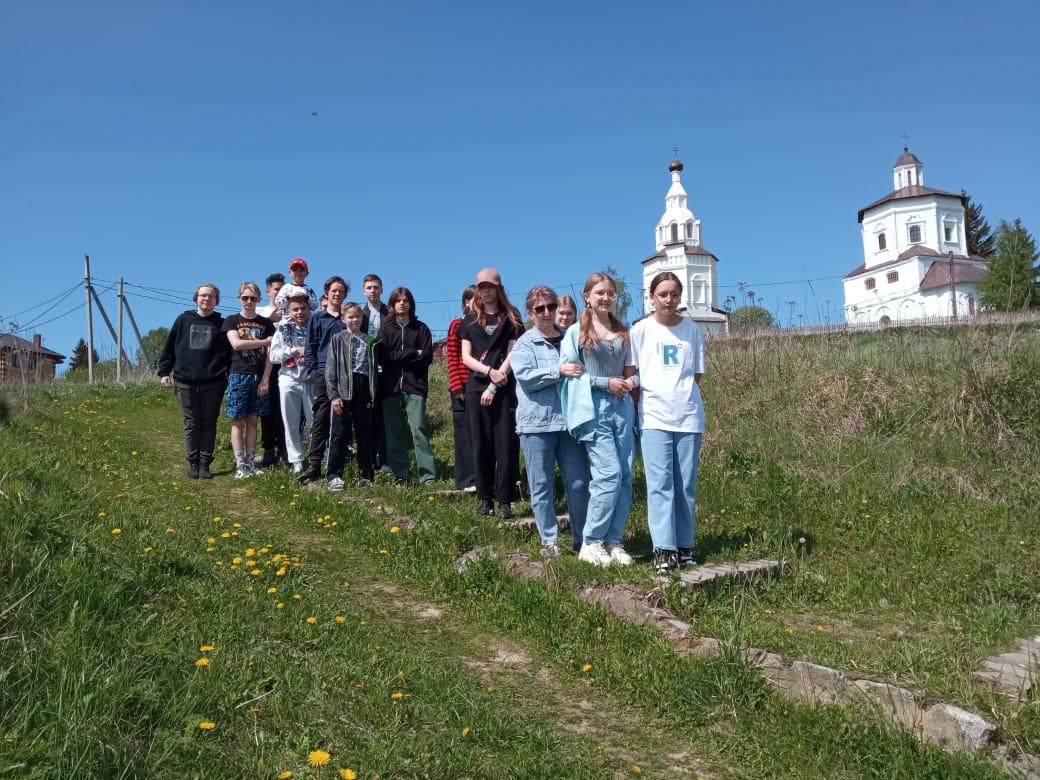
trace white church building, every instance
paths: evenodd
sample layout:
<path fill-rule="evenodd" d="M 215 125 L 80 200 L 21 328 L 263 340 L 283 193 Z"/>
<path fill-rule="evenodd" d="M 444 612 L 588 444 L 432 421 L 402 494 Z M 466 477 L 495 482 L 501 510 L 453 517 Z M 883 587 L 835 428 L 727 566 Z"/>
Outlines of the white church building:
<path fill-rule="evenodd" d="M 672 182 L 665 199 L 665 210 L 656 228 L 656 252 L 642 261 L 643 312 L 649 315 L 653 310 L 650 294 L 650 283 L 657 274 L 667 270 L 675 273 L 683 283 L 683 293 L 679 311 L 695 320 L 705 332 L 726 332 L 728 325 L 728 315 L 717 307 L 717 270 L 718 258 L 701 244 L 701 225 L 688 206 L 688 196 L 681 182 L 682 163 L 676 158 L 669 165 Z"/>
<path fill-rule="evenodd" d="M 882 324 L 936 317 L 973 316 L 978 308 L 977 282 L 986 268 L 984 259 L 968 254 L 965 235 L 967 197 L 924 186 L 923 163 L 905 147 L 893 168 L 893 191 L 859 211 L 858 220 L 862 227 L 863 263 L 844 277 L 845 321 L 851 324 Z"/>

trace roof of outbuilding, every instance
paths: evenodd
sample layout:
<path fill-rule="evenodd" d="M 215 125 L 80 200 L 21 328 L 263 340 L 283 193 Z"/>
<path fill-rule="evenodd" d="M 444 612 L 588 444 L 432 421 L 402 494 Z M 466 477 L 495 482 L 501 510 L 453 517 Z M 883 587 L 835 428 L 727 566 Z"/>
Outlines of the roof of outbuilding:
<path fill-rule="evenodd" d="M 919 285 L 919 291 L 924 291 L 947 287 L 952 284 L 977 282 L 986 270 L 972 263 L 962 262 L 949 263 L 938 259 L 932 264 Z"/>
<path fill-rule="evenodd" d="M 903 252 L 895 259 L 867 269 L 863 262 L 847 274 L 843 279 L 849 279 L 867 272 L 872 273 L 888 269 L 915 257 L 933 257 L 944 262 L 948 261 L 949 255 L 941 254 L 929 247 L 922 245 L 914 245 Z M 953 261 L 963 263 L 984 263 L 985 259 L 975 255 L 966 255 L 953 254 Z"/>
<path fill-rule="evenodd" d="M 718 261 L 718 259 L 716 255 L 702 246 L 684 246 L 684 253 L 688 255 L 695 255 L 708 256 Z M 665 251 L 662 250 L 642 260 L 641 263 L 644 264 L 652 260 L 667 256 Z"/>
<path fill-rule="evenodd" d="M 29 353 L 39 354 L 58 358 L 60 360 L 64 360 L 66 356 L 41 346 L 37 347 L 33 342 L 10 334 L 0 334 L 0 348 L 7 348 Z"/>

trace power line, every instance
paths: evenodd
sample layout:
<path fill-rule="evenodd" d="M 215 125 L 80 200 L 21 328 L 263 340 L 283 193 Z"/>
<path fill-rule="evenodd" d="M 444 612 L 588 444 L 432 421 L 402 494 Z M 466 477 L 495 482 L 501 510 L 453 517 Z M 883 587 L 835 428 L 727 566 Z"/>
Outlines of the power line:
<path fill-rule="evenodd" d="M 67 298 L 74 292 L 81 287 L 81 282 L 77 281 L 74 285 L 67 290 L 52 297 L 40 303 L 36 304 L 16 313 L 9 315 L 3 315 L 0 319 L 11 321 L 23 314 L 54 302 L 55 307 Z"/>

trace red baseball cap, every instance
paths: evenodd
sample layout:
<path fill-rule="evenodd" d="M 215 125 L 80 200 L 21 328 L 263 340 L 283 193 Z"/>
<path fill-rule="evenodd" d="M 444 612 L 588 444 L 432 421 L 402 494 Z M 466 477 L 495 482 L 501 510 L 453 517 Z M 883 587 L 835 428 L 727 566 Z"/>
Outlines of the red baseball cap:
<path fill-rule="evenodd" d="M 305 272 L 309 272 L 308 264 L 302 257 L 297 257 L 290 261 L 289 268 L 290 272 L 294 267 L 301 266 Z"/>

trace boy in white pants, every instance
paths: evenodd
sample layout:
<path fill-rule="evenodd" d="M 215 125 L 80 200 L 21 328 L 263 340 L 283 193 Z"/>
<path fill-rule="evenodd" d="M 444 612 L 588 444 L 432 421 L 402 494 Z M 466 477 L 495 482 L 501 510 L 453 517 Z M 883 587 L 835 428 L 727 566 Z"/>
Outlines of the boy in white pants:
<path fill-rule="evenodd" d="M 288 458 L 294 474 L 302 473 L 304 457 L 301 442 L 301 417 L 306 420 L 308 427 L 312 424 L 313 414 L 310 382 L 306 378 L 304 361 L 307 327 L 310 315 L 310 306 L 307 294 L 296 294 L 288 298 L 288 317 L 278 323 L 270 348 L 262 380 L 258 388 L 258 394 L 263 395 L 267 393 L 273 365 L 281 363 L 278 373 L 278 383 Z"/>

